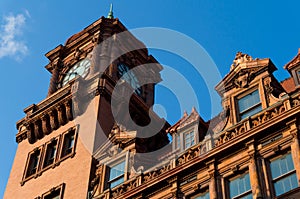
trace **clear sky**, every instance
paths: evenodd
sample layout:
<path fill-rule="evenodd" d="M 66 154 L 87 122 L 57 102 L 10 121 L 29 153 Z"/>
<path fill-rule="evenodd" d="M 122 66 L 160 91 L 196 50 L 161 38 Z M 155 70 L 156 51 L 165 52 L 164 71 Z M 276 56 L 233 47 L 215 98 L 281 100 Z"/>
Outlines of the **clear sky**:
<path fill-rule="evenodd" d="M 1 131 L 0 148 L 0 198 L 3 194 L 17 146 L 15 139 L 16 130 L 15 123 L 24 116 L 23 109 L 32 104 L 37 103 L 46 97 L 50 75 L 44 67 L 48 62 L 44 54 L 58 45 L 63 43 L 73 34 L 78 32 L 103 15 L 107 16 L 110 2 L 114 3 L 114 14 L 128 29 L 148 27 L 160 27 L 178 31 L 195 40 L 208 52 L 218 68 L 222 76 L 229 72 L 229 68 L 235 56 L 236 52 L 241 51 L 250 55 L 254 58 L 270 58 L 279 70 L 274 74 L 280 81 L 290 76 L 282 67 L 295 56 L 300 46 L 300 39 L 299 12 L 300 2 L 296 0 L 292 1 L 273 1 L 269 0 L 261 1 L 256 0 L 250 1 L 185 0 L 154 0 L 150 1 L 132 0 L 127 1 L 121 0 L 96 0 L 82 1 L 34 0 L 28 1 L 0 0 L 0 66 L 2 70 L 2 76 L 0 80 L 1 89 L 0 108 L 0 127 Z M 189 64 L 181 56 L 154 49 L 150 51 L 162 64 L 174 67 L 189 81 L 196 92 L 200 115 L 207 121 L 218 112 L 209 111 L 207 89 L 201 77 L 192 70 L 184 70 Z M 182 110 L 173 107 L 181 103 L 172 92 L 172 89 L 158 88 L 157 102 L 165 106 L 166 117 L 171 124 L 182 116 Z M 189 113 L 193 104 L 183 105 Z M 217 110 L 221 110 L 219 100 Z"/>

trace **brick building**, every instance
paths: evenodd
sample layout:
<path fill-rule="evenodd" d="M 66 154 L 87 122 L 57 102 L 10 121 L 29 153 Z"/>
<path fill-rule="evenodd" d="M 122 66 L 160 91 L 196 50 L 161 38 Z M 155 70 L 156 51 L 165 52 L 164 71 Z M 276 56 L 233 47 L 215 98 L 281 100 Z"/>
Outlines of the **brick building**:
<path fill-rule="evenodd" d="M 162 80 L 159 73 L 163 68 L 148 52 L 146 46 L 132 35 L 116 17 L 110 12 L 109 16 L 100 18 L 80 32 L 70 37 L 64 45 L 60 45 L 45 54 L 50 63 L 44 67 L 52 74 L 47 98 L 24 109 L 26 116 L 17 123 L 18 132 L 16 136 L 18 147 L 6 190 L 4 198 L 39 198 L 43 199 L 60 198 L 102 198 L 189 198 L 193 199 L 258 198 L 300 198 L 299 122 L 300 106 L 300 52 L 284 67 L 292 76 L 280 83 L 272 74 L 277 68 L 270 59 L 254 59 L 247 54 L 237 53 L 229 72 L 215 88 L 222 100 L 223 112 L 208 121 L 204 121 L 194 108 L 190 114 L 185 113 L 176 124 L 171 125 L 151 111 L 150 107 L 154 104 L 155 84 Z M 150 124 L 154 127 L 141 130 L 137 126 L 146 126 Z M 141 77 L 148 82 L 143 84 Z M 148 67 L 137 67 L 145 64 Z M 121 88 L 115 93 L 116 87 Z M 168 139 L 168 133 L 173 139 Z"/>

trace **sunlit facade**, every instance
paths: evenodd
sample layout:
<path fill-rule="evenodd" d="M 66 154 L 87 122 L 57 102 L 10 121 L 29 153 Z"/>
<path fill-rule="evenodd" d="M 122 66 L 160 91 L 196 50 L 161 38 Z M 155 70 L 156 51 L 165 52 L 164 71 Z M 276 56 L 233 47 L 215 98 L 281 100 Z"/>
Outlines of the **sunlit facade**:
<path fill-rule="evenodd" d="M 228 73 L 216 87 L 224 110 L 209 121 L 204 121 L 194 107 L 189 114 L 185 113 L 176 124 L 170 124 L 150 110 L 154 102 L 155 83 L 143 85 L 141 77 L 161 82 L 160 71 L 164 69 L 148 51 L 146 47 L 130 33 L 125 34 L 126 41 L 115 35 L 128 29 L 110 13 L 109 18 L 102 17 L 78 33 L 70 37 L 65 43 L 46 53 L 49 63 L 45 68 L 52 74 L 50 82 L 48 96 L 42 101 L 24 109 L 26 116 L 17 122 L 18 132 L 16 136 L 18 148 L 5 193 L 4 198 L 66 199 L 81 198 L 107 199 L 112 198 L 165 198 L 215 199 L 286 198 L 300 198 L 300 149 L 299 145 L 300 111 L 300 52 L 283 67 L 290 73 L 290 78 L 280 82 L 272 75 L 276 68 L 270 59 L 254 59 L 249 55 L 238 52 Z M 143 132 L 130 123 L 131 119 L 140 126 L 146 126 L 151 122 L 158 125 L 163 124 L 159 130 L 149 129 Z M 128 105 L 128 113 L 121 108 L 127 94 L 131 95 Z M 145 68 L 135 73 L 129 70 L 144 64 L 151 64 L 151 68 Z M 120 84 L 124 87 L 114 96 L 114 88 Z M 92 109 L 95 118 L 86 117 L 86 113 Z M 132 46 L 138 47 L 132 51 Z"/>

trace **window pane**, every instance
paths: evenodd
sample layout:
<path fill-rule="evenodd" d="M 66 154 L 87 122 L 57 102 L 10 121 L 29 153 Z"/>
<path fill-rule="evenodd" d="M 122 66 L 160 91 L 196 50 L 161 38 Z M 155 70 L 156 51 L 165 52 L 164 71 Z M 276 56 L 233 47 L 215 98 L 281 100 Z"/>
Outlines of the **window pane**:
<path fill-rule="evenodd" d="M 276 195 L 277 196 L 289 191 L 293 189 L 298 187 L 297 179 L 296 174 L 297 173 L 294 173 L 277 181 L 274 184 Z"/>
<path fill-rule="evenodd" d="M 261 111 L 262 109 L 261 105 L 258 106 L 252 109 L 249 109 L 249 110 L 245 112 L 240 115 L 241 119 L 243 119 L 255 114 Z"/>
<path fill-rule="evenodd" d="M 72 132 L 67 133 L 64 137 L 63 145 L 62 156 L 63 157 L 67 155 L 72 153 L 75 141 L 75 131 L 70 131 Z"/>
<path fill-rule="evenodd" d="M 184 136 L 184 141 L 185 149 L 186 149 L 194 145 L 195 143 L 194 137 L 194 133 L 192 130 L 191 132 L 185 133 Z"/>
<path fill-rule="evenodd" d="M 112 167 L 111 166 L 110 175 L 110 179 L 108 180 L 112 180 L 124 174 L 125 162 L 122 162 L 118 164 Z"/>
<path fill-rule="evenodd" d="M 289 153 L 275 160 L 271 161 L 270 165 L 271 169 L 272 179 L 273 179 L 276 196 L 280 195 L 293 189 L 297 187 L 298 187 L 298 183 L 296 174 L 294 172 L 292 173 L 288 173 L 294 171 L 294 166 L 292 158 L 291 153 Z"/>
<path fill-rule="evenodd" d="M 46 167 L 50 165 L 54 162 L 56 154 L 57 148 L 57 142 L 55 139 L 55 141 L 47 145 L 46 154 L 43 167 Z"/>
<path fill-rule="evenodd" d="M 241 197 L 238 197 L 238 199 L 252 199 L 253 197 L 252 198 L 252 193 L 250 193 L 246 195 Z"/>
<path fill-rule="evenodd" d="M 238 100 L 238 105 L 241 119 L 243 119 L 247 117 L 255 114 L 262 110 L 261 104 L 260 103 L 260 99 L 258 90 L 255 90 L 255 91 L 245 96 Z"/>
<path fill-rule="evenodd" d="M 249 173 L 247 173 L 240 177 L 233 180 L 229 182 L 230 194 L 230 198 L 233 198 L 246 192 L 251 191 L 251 187 L 250 182 Z M 249 195 L 241 197 L 242 198 L 248 198 Z M 251 196 L 250 198 L 252 198 L 251 193 L 249 196 Z"/>
<path fill-rule="evenodd" d="M 256 104 L 260 103 L 260 99 L 258 90 L 255 90 L 255 91 L 245 96 L 238 100 L 238 103 L 240 112 L 242 112 L 251 107 L 255 105 Z"/>
<path fill-rule="evenodd" d="M 292 161 L 291 153 L 289 153 L 282 157 L 275 160 L 271 162 L 271 168 L 272 178 L 274 179 L 290 171 L 294 170 L 293 159 Z"/>
<path fill-rule="evenodd" d="M 61 198 L 60 195 L 60 190 L 60 189 L 53 192 L 52 193 L 45 196 L 44 198 L 47 199 L 60 199 Z"/>
<path fill-rule="evenodd" d="M 113 181 L 110 183 L 110 188 L 116 187 L 118 185 L 124 182 L 124 178 L 120 178 L 120 179 Z"/>
<path fill-rule="evenodd" d="M 202 194 L 192 199 L 209 199 L 210 197 L 209 196 L 209 192 L 206 192 Z"/>
<path fill-rule="evenodd" d="M 31 154 L 29 158 L 29 162 L 28 167 L 26 173 L 26 177 L 28 177 L 36 173 L 37 171 L 38 166 L 39 162 L 40 154 L 40 150 L 37 151 Z"/>

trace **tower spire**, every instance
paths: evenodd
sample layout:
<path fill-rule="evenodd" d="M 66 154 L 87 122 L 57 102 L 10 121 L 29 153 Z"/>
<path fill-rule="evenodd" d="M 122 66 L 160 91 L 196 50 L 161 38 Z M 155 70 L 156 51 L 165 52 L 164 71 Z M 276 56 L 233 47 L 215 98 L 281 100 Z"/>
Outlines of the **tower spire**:
<path fill-rule="evenodd" d="M 113 13 L 113 5 L 111 2 L 110 6 L 110 10 L 108 14 L 107 18 L 112 19 L 114 18 Z"/>

